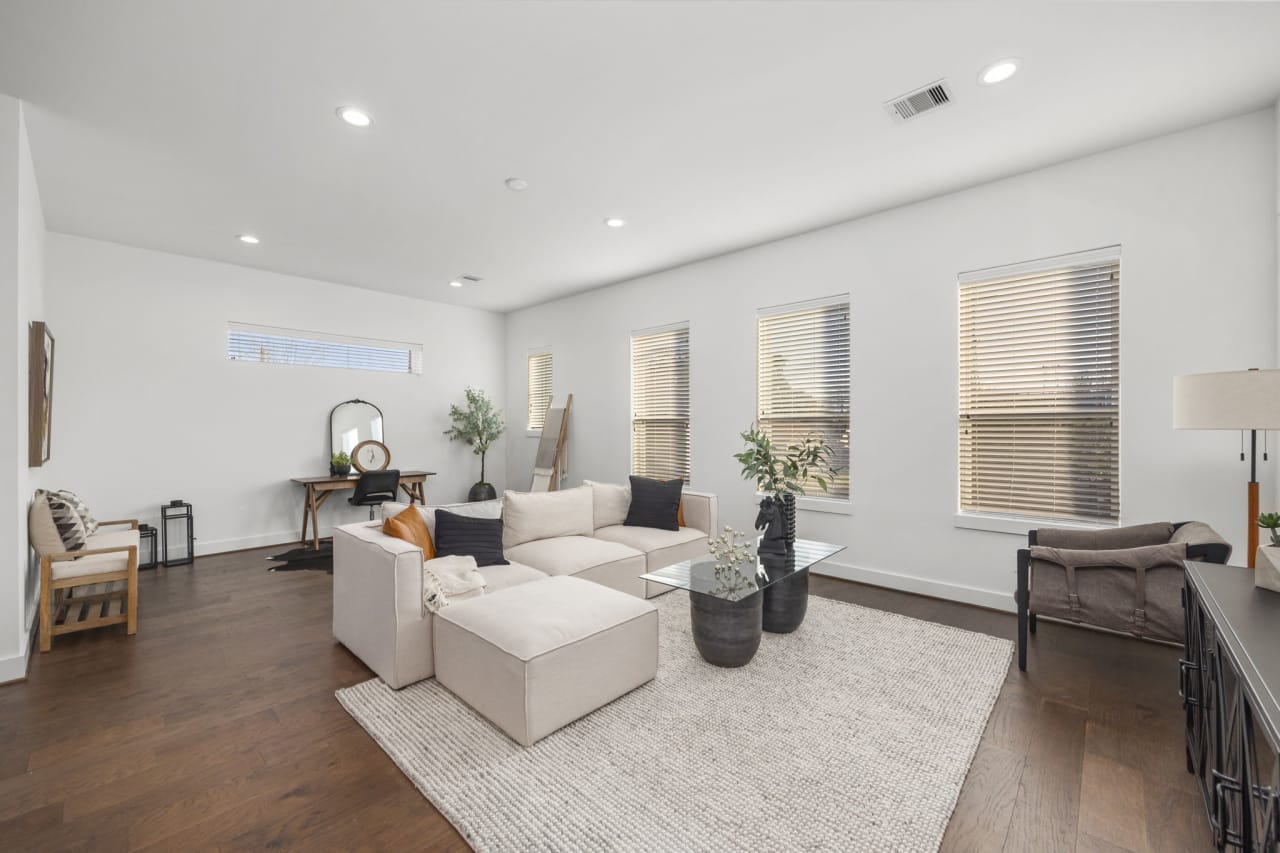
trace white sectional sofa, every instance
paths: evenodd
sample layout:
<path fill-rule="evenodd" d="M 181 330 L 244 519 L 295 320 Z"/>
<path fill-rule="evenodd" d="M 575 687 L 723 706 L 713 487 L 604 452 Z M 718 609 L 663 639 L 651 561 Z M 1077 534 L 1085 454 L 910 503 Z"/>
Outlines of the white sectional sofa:
<path fill-rule="evenodd" d="M 485 594 L 550 576 L 574 576 L 644 599 L 667 591 L 669 587 L 644 582 L 639 576 L 648 571 L 705 554 L 718 519 L 715 495 L 685 490 L 682 499 L 683 526 L 674 531 L 623 525 L 629 499 L 626 487 L 591 482 L 575 489 L 544 493 L 506 493 L 502 500 L 419 508 L 434 538 L 436 509 L 441 508 L 463 515 L 504 518 L 504 555 L 511 563 L 479 568 L 486 581 Z M 414 544 L 382 533 L 381 522 L 346 524 L 334 530 L 334 636 L 393 688 L 400 688 L 434 675 L 433 615 L 424 611 L 422 588 L 423 551 Z M 384 504 L 383 516 L 394 516 L 405 509 L 405 504 Z"/>

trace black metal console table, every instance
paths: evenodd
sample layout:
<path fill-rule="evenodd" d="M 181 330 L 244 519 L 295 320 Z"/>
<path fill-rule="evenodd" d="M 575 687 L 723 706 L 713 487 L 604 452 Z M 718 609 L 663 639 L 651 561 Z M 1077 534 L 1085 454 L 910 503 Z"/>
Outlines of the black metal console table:
<path fill-rule="evenodd" d="M 1186 768 L 1197 776 L 1217 850 L 1280 851 L 1280 761 L 1280 595 L 1255 588 L 1251 569 L 1187 561 L 1184 600 L 1186 623 L 1185 657 L 1180 664 L 1180 690 L 1186 714 Z"/>

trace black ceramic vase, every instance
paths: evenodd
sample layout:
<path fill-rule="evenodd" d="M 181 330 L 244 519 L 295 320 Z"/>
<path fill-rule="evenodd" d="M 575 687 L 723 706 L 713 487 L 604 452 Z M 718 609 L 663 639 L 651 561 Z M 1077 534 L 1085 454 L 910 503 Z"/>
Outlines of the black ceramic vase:
<path fill-rule="evenodd" d="M 351 465 L 349 464 L 340 466 L 336 465 L 331 462 L 330 467 L 330 476 L 348 476 L 351 471 Z"/>
<path fill-rule="evenodd" d="M 468 494 L 468 501 L 473 502 L 492 500 L 497 497 L 495 488 L 490 484 L 486 482 L 477 482 L 471 488 Z"/>

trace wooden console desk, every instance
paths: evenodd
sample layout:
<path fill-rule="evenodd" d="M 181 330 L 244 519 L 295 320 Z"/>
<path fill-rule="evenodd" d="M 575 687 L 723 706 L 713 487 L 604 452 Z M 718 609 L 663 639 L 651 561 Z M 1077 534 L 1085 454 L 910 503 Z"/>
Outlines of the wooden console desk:
<path fill-rule="evenodd" d="M 318 510 L 333 492 L 354 490 L 359 477 L 358 473 L 345 476 L 325 476 L 292 478 L 292 482 L 302 485 L 305 489 L 303 520 L 300 542 L 306 544 L 309 524 L 312 534 L 312 547 L 318 549 Z M 410 503 L 425 504 L 424 485 L 427 477 L 434 476 L 436 472 L 422 471 L 402 471 L 400 475 L 400 487 L 409 498 Z"/>

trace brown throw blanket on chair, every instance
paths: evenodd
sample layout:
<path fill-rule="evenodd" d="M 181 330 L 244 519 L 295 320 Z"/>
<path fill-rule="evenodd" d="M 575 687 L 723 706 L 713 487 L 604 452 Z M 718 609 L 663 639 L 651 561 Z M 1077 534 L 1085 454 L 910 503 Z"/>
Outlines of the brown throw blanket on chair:
<path fill-rule="evenodd" d="M 1141 636 L 1177 639 L 1180 601 L 1148 600 L 1147 573 L 1155 571 L 1182 571 L 1186 552 L 1185 542 L 1111 550 L 1076 550 L 1037 546 L 1031 547 L 1032 569 L 1030 607 L 1032 612 L 1088 623 Z"/>

